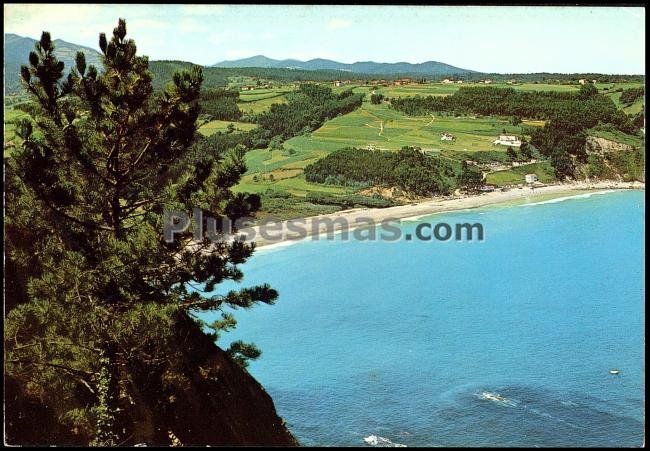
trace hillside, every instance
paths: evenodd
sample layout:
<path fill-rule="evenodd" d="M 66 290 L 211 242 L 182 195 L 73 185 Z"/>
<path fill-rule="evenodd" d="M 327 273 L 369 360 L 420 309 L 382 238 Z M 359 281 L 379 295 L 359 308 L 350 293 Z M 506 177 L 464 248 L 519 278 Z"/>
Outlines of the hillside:
<path fill-rule="evenodd" d="M 29 53 L 33 50 L 36 40 L 28 37 L 24 37 L 14 34 L 5 34 L 4 60 L 5 78 L 5 94 L 11 94 L 21 91 L 20 78 L 20 66 L 28 64 Z M 94 49 L 67 42 L 57 38 L 54 42 L 56 48 L 55 52 L 58 59 L 64 62 L 66 71 L 73 67 L 75 56 L 78 51 L 84 52 L 86 59 L 88 65 L 94 65 L 99 68 L 101 65 L 101 54 Z"/>
<path fill-rule="evenodd" d="M 211 67 L 236 68 L 251 67 L 314 70 L 331 70 L 344 71 L 359 74 L 374 74 L 393 75 L 397 74 L 412 75 L 456 75 L 474 73 L 476 71 L 455 67 L 441 62 L 431 61 L 415 64 L 406 62 L 388 63 L 379 63 L 371 61 L 348 64 L 326 59 L 319 58 L 306 61 L 301 61 L 293 59 L 277 60 L 260 55 L 247 58 L 216 63 Z"/>
<path fill-rule="evenodd" d="M 204 77 L 203 88 L 225 87 L 228 83 L 228 77 L 248 77 L 260 79 L 268 79 L 283 82 L 310 81 L 319 82 L 339 80 L 352 80 L 361 78 L 370 79 L 374 76 L 370 74 L 362 74 L 332 70 L 314 70 L 260 67 L 203 67 L 203 73 Z M 161 88 L 172 79 L 173 73 L 179 70 L 188 68 L 194 64 L 180 61 L 151 61 L 149 67 L 154 76 L 153 84 L 157 89 Z M 395 76 L 387 76 L 386 78 L 395 78 Z"/>
<path fill-rule="evenodd" d="M 164 384 L 155 374 L 147 375 L 137 384 L 138 404 L 131 403 L 125 411 L 130 424 L 134 424 L 133 433 L 123 445 L 132 446 L 139 443 L 168 445 L 171 433 L 184 445 L 206 446 L 294 446 L 298 444 L 276 412 L 272 399 L 260 384 L 245 370 L 235 363 L 201 331 L 194 322 L 186 319 L 179 319 L 179 329 L 183 335 L 188 357 L 184 362 L 183 385 Z M 70 446 L 88 445 L 89 437 L 85 435 L 83 428 L 71 427 L 51 400 L 39 398 L 24 388 L 24 382 L 10 376 L 6 379 L 7 427 L 7 443 L 14 445 L 49 445 L 53 443 Z M 160 408 L 160 394 L 164 392 L 173 400 L 173 408 Z"/>

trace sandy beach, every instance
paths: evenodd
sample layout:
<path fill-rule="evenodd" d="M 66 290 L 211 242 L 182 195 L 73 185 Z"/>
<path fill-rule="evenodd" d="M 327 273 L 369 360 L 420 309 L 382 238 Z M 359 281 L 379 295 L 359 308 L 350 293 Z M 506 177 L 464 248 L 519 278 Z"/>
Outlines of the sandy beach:
<path fill-rule="evenodd" d="M 416 203 L 385 208 L 362 208 L 346 210 L 331 214 L 288 220 L 273 224 L 264 231 L 260 231 L 260 226 L 251 228 L 257 246 L 266 248 L 284 246 L 321 234 L 341 231 L 345 226 L 349 230 L 366 225 L 371 221 L 377 224 L 387 220 L 400 220 L 415 218 L 440 212 L 469 209 L 494 204 L 507 203 L 539 198 L 551 198 L 591 191 L 619 190 L 624 189 L 645 189 L 645 184 L 638 182 L 618 182 L 614 181 L 565 183 L 532 188 L 531 187 L 515 188 L 505 191 L 498 190 L 486 193 L 453 197 L 442 197 Z"/>

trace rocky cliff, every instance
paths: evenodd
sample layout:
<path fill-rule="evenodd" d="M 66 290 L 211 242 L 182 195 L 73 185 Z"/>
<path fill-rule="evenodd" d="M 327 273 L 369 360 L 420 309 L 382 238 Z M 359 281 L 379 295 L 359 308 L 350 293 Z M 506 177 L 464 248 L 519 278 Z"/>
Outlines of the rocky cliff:
<path fill-rule="evenodd" d="M 299 445 L 277 414 L 272 400 L 261 385 L 244 369 L 238 365 L 191 321 L 186 319 L 179 327 L 179 334 L 192 337 L 183 341 L 185 352 L 184 370 L 169 380 L 165 374 L 142 374 L 133 379 L 129 398 L 123 400 L 125 435 L 124 445 L 144 444 L 148 445 L 245 446 L 294 446 Z M 6 443 L 13 445 L 86 445 L 90 438 L 83 432 L 62 422 L 46 399 L 38 399 L 26 394 L 20 380 L 5 377 L 5 407 Z"/>
<path fill-rule="evenodd" d="M 585 149 L 587 153 L 594 153 L 599 155 L 603 155 L 607 152 L 612 152 L 629 151 L 633 149 L 632 146 L 614 141 L 610 140 L 600 137 L 592 136 L 588 136 L 585 145 Z"/>

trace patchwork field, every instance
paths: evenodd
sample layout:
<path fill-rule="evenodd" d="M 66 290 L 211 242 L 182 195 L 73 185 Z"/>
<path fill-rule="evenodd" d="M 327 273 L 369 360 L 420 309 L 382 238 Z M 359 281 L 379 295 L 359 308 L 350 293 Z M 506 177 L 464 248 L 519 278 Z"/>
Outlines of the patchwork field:
<path fill-rule="evenodd" d="M 380 93 L 389 98 L 393 97 L 426 96 L 432 95 L 437 96 L 451 95 L 462 87 L 483 87 L 487 86 L 503 88 L 509 87 L 517 90 L 532 91 L 577 91 L 581 86 L 577 84 L 562 84 L 522 83 L 518 84 L 494 83 L 488 85 L 481 83 L 444 84 L 440 83 L 412 84 L 399 86 L 391 85 L 386 87 L 380 86 L 361 85 L 353 83 L 336 86 L 333 82 L 321 83 L 329 87 L 337 94 L 350 88 L 356 93 L 362 93 L 369 94 L 373 92 Z M 243 112 L 256 114 L 265 111 L 274 103 L 286 103 L 286 94 L 295 89 L 295 85 L 285 85 L 267 89 L 255 89 L 251 91 L 240 91 L 240 108 Z M 615 90 L 641 86 L 641 83 L 623 83 L 613 84 L 597 84 L 598 89 L 606 93 Z M 232 83 L 232 87 L 238 87 L 244 84 L 255 84 L 247 78 L 245 82 Z M 616 101 L 616 96 L 620 97 L 620 93 L 612 92 L 612 98 Z"/>
<path fill-rule="evenodd" d="M 489 84 L 479 83 L 452 83 L 448 84 L 440 83 L 428 83 L 424 84 L 413 84 L 398 86 L 390 85 L 386 87 L 380 86 L 354 85 L 354 84 L 337 87 L 331 86 L 335 92 L 339 92 L 343 90 L 351 88 L 356 92 L 362 92 L 367 93 L 374 91 L 382 94 L 387 97 L 406 97 L 419 95 L 424 96 L 448 95 L 452 94 L 462 87 L 485 87 L 512 88 L 516 90 L 527 91 L 551 91 L 566 92 L 577 91 L 581 88 L 579 84 L 558 84 L 536 83 L 518 83 L 514 84 L 502 83 L 493 83 Z M 597 88 L 607 94 L 611 88 L 615 90 L 643 86 L 643 83 L 609 83 L 607 84 L 596 84 Z"/>
<path fill-rule="evenodd" d="M 258 114 L 268 109 L 273 103 L 287 103 L 286 95 L 296 89 L 291 85 L 267 89 L 256 89 L 249 91 L 241 91 L 240 94 L 239 109 L 246 113 Z"/>
<path fill-rule="evenodd" d="M 366 101 L 361 108 L 349 114 L 331 120 L 309 135 L 292 138 L 285 143 L 285 147 L 297 150 L 308 149 L 314 151 L 330 152 L 344 147 L 372 147 L 388 150 L 398 150 L 404 146 L 418 146 L 425 150 L 437 152 L 444 150 L 453 151 L 465 151 L 506 150 L 501 146 L 496 146 L 491 143 L 505 129 L 508 134 L 522 135 L 522 126 L 512 126 L 507 119 L 488 118 L 431 116 L 410 117 L 389 108 L 386 104 L 373 105 Z M 457 139 L 453 141 L 441 141 L 442 133 L 450 133 Z"/>
<path fill-rule="evenodd" d="M 492 144 L 493 140 L 505 129 L 507 133 L 519 135 L 523 132 L 521 126 L 512 126 L 508 120 L 490 117 L 486 118 L 460 117 L 410 117 L 389 108 L 388 104 L 374 105 L 366 100 L 358 110 L 331 120 L 312 133 L 292 138 L 284 143 L 284 150 L 257 149 L 248 152 L 246 156 L 248 171 L 236 190 L 261 193 L 270 189 L 286 191 L 298 196 L 303 196 L 310 192 L 323 192 L 333 194 L 346 194 L 354 191 L 350 188 L 310 183 L 304 179 L 303 168 L 334 151 L 348 147 L 373 148 L 395 151 L 405 146 L 417 146 L 427 151 L 449 155 L 455 152 L 505 152 L 507 147 Z M 455 141 L 441 141 L 441 133 L 449 133 L 456 137 Z M 528 125 L 543 125 L 542 122 Z"/>
<path fill-rule="evenodd" d="M 323 83 L 338 93 L 348 89 L 367 94 L 362 107 L 352 113 L 334 118 L 312 133 L 292 138 L 284 143 L 284 150 L 255 149 L 246 154 L 248 171 L 236 189 L 240 191 L 263 193 L 270 191 L 286 192 L 302 197 L 311 192 L 345 195 L 355 191 L 350 188 L 309 183 L 305 180 L 303 171 L 305 167 L 332 152 L 347 147 L 366 147 L 394 151 L 404 146 L 417 146 L 432 153 L 450 157 L 456 152 L 505 152 L 506 147 L 493 145 L 493 140 L 505 130 L 509 134 L 522 135 L 524 126 L 543 126 L 545 121 L 526 121 L 520 126 L 512 126 L 507 118 L 483 117 L 458 117 L 436 116 L 410 117 L 389 108 L 388 104 L 374 105 L 369 102 L 370 93 L 379 92 L 387 97 L 441 95 L 450 95 L 461 87 L 486 86 L 474 83 L 452 84 L 433 83 L 383 87 L 350 84 L 337 87 L 330 83 Z M 240 109 L 245 113 L 261 113 L 273 104 L 286 102 L 286 96 L 296 88 L 292 84 L 240 92 Z M 533 167 L 522 167 L 493 173 L 488 176 L 488 183 L 504 185 L 521 181 L 522 175 L 529 172 L 536 172 L 542 182 L 553 181 L 553 173 L 547 163 L 540 163 Z M 597 84 L 599 90 L 610 97 L 629 114 L 641 111 L 644 99 L 639 99 L 631 106 L 620 105 L 621 89 L 642 86 L 639 82 L 615 84 Z M 510 85 L 503 83 L 493 83 L 488 86 L 507 87 L 522 90 L 540 90 L 571 91 L 579 89 L 579 85 L 563 85 L 530 83 Z M 5 105 L 5 143 L 15 142 L 14 121 L 26 114 Z M 231 121 L 211 121 L 201 126 L 198 131 L 206 136 L 220 131 L 225 133 Z M 254 84 L 255 80 L 244 77 L 231 80 L 232 87 Z M 256 125 L 244 122 L 233 122 L 236 131 L 248 131 Z M 598 135 L 624 143 L 624 140 L 600 131 Z M 452 141 L 441 141 L 442 133 L 449 133 L 456 138 Z"/>
<path fill-rule="evenodd" d="M 332 152 L 346 147 L 371 148 L 394 151 L 404 146 L 417 146 L 431 153 L 453 158 L 455 152 L 479 152 L 503 155 L 507 147 L 493 144 L 494 139 L 505 130 L 507 134 L 522 135 L 525 126 L 543 126 L 545 121 L 525 121 L 519 126 L 510 125 L 509 118 L 483 117 L 458 117 L 438 116 L 410 117 L 391 109 L 388 104 L 373 105 L 369 102 L 370 92 L 381 92 L 385 97 L 423 95 L 450 95 L 462 86 L 486 86 L 478 84 L 417 84 L 384 88 L 373 86 L 345 85 L 337 87 L 327 83 L 336 93 L 347 89 L 368 94 L 361 108 L 348 114 L 334 118 L 312 133 L 292 138 L 284 143 L 284 150 L 271 151 L 262 149 L 250 151 L 247 155 L 248 171 L 236 190 L 261 193 L 272 191 L 285 191 L 296 196 L 304 196 L 311 192 L 345 195 L 355 191 L 351 188 L 310 183 L 305 180 L 303 170 L 307 165 Z M 488 174 L 487 182 L 502 186 L 521 182 L 525 173 L 536 173 L 542 182 L 549 183 L 556 179 L 549 163 L 543 162 Z M 521 90 L 578 91 L 580 85 L 529 84 L 495 84 L 489 86 L 510 87 Z M 256 95 L 258 100 L 247 103 L 260 109 L 285 98 L 276 91 L 251 93 L 241 97 L 250 98 Z M 603 84 L 598 86 L 604 93 L 620 97 L 620 90 L 641 85 L 633 83 L 621 84 Z M 441 141 L 442 133 L 449 133 L 456 138 L 452 141 Z"/>
<path fill-rule="evenodd" d="M 336 94 L 350 88 L 356 93 L 364 93 L 369 95 L 373 92 L 381 93 L 388 98 L 396 97 L 425 96 L 443 96 L 452 94 L 462 87 L 483 87 L 487 86 L 503 88 L 510 88 L 526 91 L 558 91 L 563 92 L 580 90 L 580 85 L 574 84 L 517 83 L 519 84 L 495 83 L 487 85 L 483 83 L 459 83 L 447 84 L 439 83 L 413 84 L 398 86 L 394 85 L 382 86 L 359 85 L 354 83 L 337 86 L 331 82 L 321 84 L 330 87 Z M 286 95 L 297 88 L 292 84 L 265 89 L 256 89 L 249 91 L 241 91 L 239 105 L 242 112 L 257 114 L 266 110 L 274 103 L 286 103 Z M 596 84 L 597 88 L 611 97 L 619 105 L 620 92 L 615 91 L 644 85 L 640 83 L 609 83 L 607 84 Z M 235 82 L 230 83 L 231 87 L 240 87 L 244 85 L 254 85 L 253 79 L 242 77 Z M 628 113 L 640 112 L 643 102 L 639 101 L 629 108 L 623 109 Z"/>

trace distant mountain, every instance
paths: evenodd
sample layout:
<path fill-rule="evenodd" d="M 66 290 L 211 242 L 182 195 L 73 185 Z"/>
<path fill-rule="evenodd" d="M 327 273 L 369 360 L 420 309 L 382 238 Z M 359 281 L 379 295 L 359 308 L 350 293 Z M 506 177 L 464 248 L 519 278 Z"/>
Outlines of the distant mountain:
<path fill-rule="evenodd" d="M 14 34 L 4 34 L 4 59 L 5 81 L 5 94 L 21 92 L 22 88 L 20 82 L 20 65 L 28 65 L 29 52 L 33 51 L 36 40 L 28 37 L 24 37 Z M 94 65 L 99 69 L 102 67 L 101 58 L 102 55 L 94 49 L 67 42 L 59 39 L 53 40 L 55 47 L 55 54 L 59 60 L 64 62 L 66 74 L 75 64 L 75 56 L 78 51 L 84 52 L 86 58 L 87 66 Z"/>
<path fill-rule="evenodd" d="M 306 61 L 301 61 L 293 59 L 277 60 L 260 55 L 247 58 L 216 63 L 211 67 L 234 68 L 252 67 L 267 68 L 287 68 L 309 70 L 337 70 L 355 73 L 392 75 L 396 74 L 413 75 L 453 75 L 475 73 L 475 71 L 455 67 L 441 62 L 431 61 L 416 64 L 404 62 L 393 63 L 359 62 L 348 64 L 326 59 L 314 59 Z"/>

